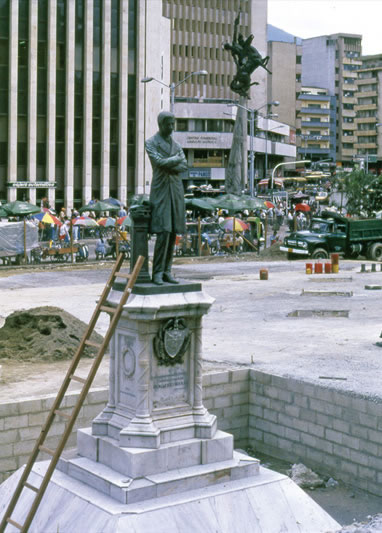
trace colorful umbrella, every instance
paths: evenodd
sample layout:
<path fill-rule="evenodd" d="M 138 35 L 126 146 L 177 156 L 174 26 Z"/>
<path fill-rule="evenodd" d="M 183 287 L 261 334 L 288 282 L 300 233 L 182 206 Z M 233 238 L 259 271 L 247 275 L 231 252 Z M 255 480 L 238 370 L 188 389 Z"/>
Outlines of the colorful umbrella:
<path fill-rule="evenodd" d="M 272 202 L 268 201 L 264 201 L 265 208 L 266 206 L 269 209 L 275 208 L 275 206 Z"/>
<path fill-rule="evenodd" d="M 97 222 L 100 226 L 107 227 L 115 227 L 116 223 L 116 219 L 115 219 L 111 217 L 105 217 L 107 218 L 102 218 L 97 221 Z"/>
<path fill-rule="evenodd" d="M 235 231 L 239 232 L 244 231 L 249 228 L 248 224 L 241 220 L 242 219 L 231 217 L 227 217 L 220 225 L 223 229 L 231 231 L 233 231 L 233 224 L 235 219 Z"/>
<path fill-rule="evenodd" d="M 41 222 L 48 224 L 52 224 L 54 225 L 61 226 L 62 222 L 56 217 L 50 213 L 48 212 L 43 212 L 32 216 L 34 217 L 33 218 L 37 219 Z"/>
<path fill-rule="evenodd" d="M 93 227 L 98 226 L 98 224 L 93 218 L 84 216 L 80 216 L 75 219 L 73 225 L 80 226 Z"/>
<path fill-rule="evenodd" d="M 132 224 L 132 222 L 129 216 L 127 215 L 128 216 L 124 216 L 117 219 L 117 225 L 121 226 L 122 227 L 130 227 Z"/>
<path fill-rule="evenodd" d="M 295 209 L 295 211 L 301 211 L 306 212 L 310 211 L 310 206 L 308 204 L 300 203 L 301 204 L 296 204 Z"/>
<path fill-rule="evenodd" d="M 21 201 L 15 201 L 13 202 L 2 205 L 2 209 L 4 209 L 8 215 L 19 216 L 24 216 L 41 212 L 40 207 L 29 203 Z"/>

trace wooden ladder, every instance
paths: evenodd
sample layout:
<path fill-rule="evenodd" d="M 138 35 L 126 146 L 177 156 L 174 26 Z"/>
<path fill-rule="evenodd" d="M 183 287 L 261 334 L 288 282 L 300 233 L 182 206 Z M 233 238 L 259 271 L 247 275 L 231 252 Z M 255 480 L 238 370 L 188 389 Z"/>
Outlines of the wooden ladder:
<path fill-rule="evenodd" d="M 122 312 L 138 276 L 145 259 L 143 256 L 139 256 L 131 274 L 119 273 L 123 260 L 123 254 L 119 254 L 108 281 L 98 302 L 87 329 L 85 332 L 69 368 L 30 457 L 0 524 L 0 533 L 4 532 L 7 524 L 11 524 L 23 533 L 27 532 L 33 519 L 60 457 L 69 438 L 78 415 L 86 397 L 117 325 Z M 33 502 L 24 523 L 20 524 L 11 518 L 13 512 L 24 488 L 33 491 L 35 494 Z M 32 485 L 27 480 L 40 452 L 44 452 L 52 457 L 50 463 L 39 487 Z M 57 447 L 55 451 L 44 445 L 50 428 L 56 416 L 64 419 L 67 424 Z M 80 382 L 83 386 L 77 401 L 70 415 L 60 409 L 61 403 L 69 386 L 72 381 Z M 98 351 L 87 377 L 85 378 L 76 375 L 75 373 L 81 357 L 86 346 L 96 347 Z M 97 344 L 91 341 L 90 338 L 101 312 L 108 312 L 111 316 L 111 320 L 102 344 Z M 126 278 L 128 281 L 118 305 L 114 307 L 105 305 L 116 277 Z"/>

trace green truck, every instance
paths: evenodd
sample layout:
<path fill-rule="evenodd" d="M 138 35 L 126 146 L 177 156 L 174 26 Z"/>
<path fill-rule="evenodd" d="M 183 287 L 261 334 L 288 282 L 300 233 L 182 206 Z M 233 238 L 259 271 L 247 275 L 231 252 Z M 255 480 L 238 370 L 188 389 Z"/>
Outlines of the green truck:
<path fill-rule="evenodd" d="M 310 229 L 293 232 L 286 236 L 280 250 L 288 253 L 288 258 L 307 257 L 315 259 L 327 259 L 331 253 L 337 253 L 346 258 L 355 259 L 360 255 L 365 256 L 368 260 L 382 261 L 382 219 L 354 219 L 345 217 L 329 211 L 325 211 L 318 217 L 312 218 Z"/>

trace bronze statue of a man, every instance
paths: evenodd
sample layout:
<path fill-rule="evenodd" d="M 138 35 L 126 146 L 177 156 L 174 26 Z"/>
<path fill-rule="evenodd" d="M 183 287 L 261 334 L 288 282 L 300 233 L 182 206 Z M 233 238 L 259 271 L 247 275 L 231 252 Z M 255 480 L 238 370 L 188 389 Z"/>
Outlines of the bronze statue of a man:
<path fill-rule="evenodd" d="M 184 190 L 180 174 L 187 169 L 187 161 L 184 153 L 180 145 L 171 138 L 175 124 L 175 118 L 172 113 L 164 111 L 158 114 L 159 132 L 145 142 L 145 147 L 153 169 L 153 177 L 151 187 L 150 200 L 152 212 L 151 217 L 150 233 L 157 235 L 154 252 L 152 278 L 153 283 L 161 286 L 165 282 L 175 284 L 179 282 L 172 276 L 171 271 L 176 235 L 185 233 L 185 219 Z"/>

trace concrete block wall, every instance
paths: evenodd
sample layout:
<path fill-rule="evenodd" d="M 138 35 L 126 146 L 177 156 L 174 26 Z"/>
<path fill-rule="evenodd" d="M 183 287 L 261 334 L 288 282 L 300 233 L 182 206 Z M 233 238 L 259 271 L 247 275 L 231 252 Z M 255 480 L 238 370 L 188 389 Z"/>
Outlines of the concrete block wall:
<path fill-rule="evenodd" d="M 251 370 L 250 375 L 250 390 L 249 443 L 255 450 L 293 462 L 302 462 L 312 468 L 377 495 L 382 495 L 382 398 L 368 398 L 345 391 L 337 390 L 289 378 L 281 377 Z"/>
<path fill-rule="evenodd" d="M 43 397 L 17 401 L 0 404 L 0 482 L 4 481 L 11 473 L 26 463 L 33 449 L 56 395 L 49 395 Z M 91 390 L 82 408 L 67 446 L 72 448 L 76 443 L 76 428 L 89 426 L 94 417 L 103 409 L 108 397 L 108 390 L 104 388 Z M 47 447 L 55 449 L 64 430 L 65 426 L 63 419 L 56 417 L 45 443 Z M 69 413 L 76 402 L 79 392 L 68 392 L 61 406 L 63 411 Z M 41 460 L 51 458 L 46 454 L 40 453 Z"/>
<path fill-rule="evenodd" d="M 26 463 L 28 459 L 55 398 L 55 394 L 49 396 L 0 404 L 0 483 L 6 479 L 11 473 Z M 244 370 L 222 372 L 205 375 L 203 379 L 205 406 L 218 417 L 218 428 L 234 434 L 236 447 L 244 447 L 248 441 L 249 391 L 249 370 Z M 108 397 L 108 388 L 100 388 L 91 390 L 88 395 L 67 445 L 67 448 L 74 447 L 76 443 L 76 430 L 80 428 L 89 427 L 94 417 L 99 414 L 106 404 Z M 65 426 L 63 421 L 57 416 L 45 442 L 48 447 L 55 449 Z M 61 409 L 69 414 L 78 397 L 78 392 L 67 393 Z M 41 460 L 51 458 L 45 454 L 40 454 Z"/>

